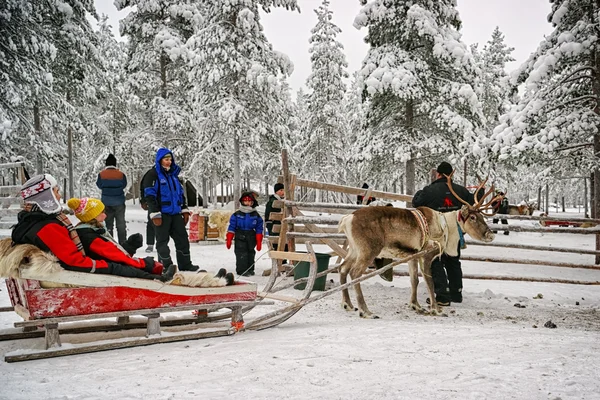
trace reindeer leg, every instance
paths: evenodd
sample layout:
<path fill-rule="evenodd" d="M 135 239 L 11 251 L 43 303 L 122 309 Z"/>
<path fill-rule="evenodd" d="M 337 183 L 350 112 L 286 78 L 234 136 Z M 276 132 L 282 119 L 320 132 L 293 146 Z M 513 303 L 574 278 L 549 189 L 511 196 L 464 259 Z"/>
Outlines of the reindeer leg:
<path fill-rule="evenodd" d="M 371 313 L 366 304 L 360 283 L 358 283 L 354 286 L 356 294 L 356 298 L 358 305 L 359 314 L 361 318 L 374 319 L 380 318 L 378 316 Z M 359 268 L 352 268 L 350 271 L 350 275 L 353 280 L 363 275 L 368 265 L 372 263 L 375 257 L 371 257 L 368 261 L 360 260 L 354 265 L 361 265 L 365 267 Z"/>
<path fill-rule="evenodd" d="M 409 306 L 414 310 L 418 312 L 422 312 L 422 308 L 418 302 L 417 297 L 417 290 L 419 282 L 418 271 L 420 261 L 422 264 L 422 259 L 416 260 L 409 260 L 408 267 L 409 265 L 409 272 L 411 284 L 411 296 Z"/>
<path fill-rule="evenodd" d="M 347 311 L 358 311 L 353 305 L 350 299 L 349 292 L 347 288 L 342 290 L 342 308 Z M 349 268 L 348 264 L 352 264 L 347 258 L 342 264 L 339 269 L 340 279 L 340 285 L 343 285 L 347 283 L 347 277 Z"/>
<path fill-rule="evenodd" d="M 434 256 L 426 256 L 423 258 L 422 271 L 423 275 L 428 289 L 430 301 L 430 314 L 435 315 L 439 315 L 441 312 L 441 308 L 437 304 L 435 297 L 435 293 L 433 280 L 431 270 L 431 264 Z"/>

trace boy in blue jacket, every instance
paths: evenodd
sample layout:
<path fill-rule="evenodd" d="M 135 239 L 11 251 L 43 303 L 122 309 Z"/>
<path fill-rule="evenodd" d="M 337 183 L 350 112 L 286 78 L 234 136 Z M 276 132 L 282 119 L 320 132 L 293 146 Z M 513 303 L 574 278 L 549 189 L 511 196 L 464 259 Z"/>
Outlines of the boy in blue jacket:
<path fill-rule="evenodd" d="M 234 250 L 236 257 L 236 271 L 238 275 L 245 276 L 251 276 L 255 275 L 254 265 L 255 249 L 261 252 L 262 246 L 264 224 L 262 218 L 256 210 L 258 203 L 252 192 L 243 192 L 240 198 L 241 207 L 231 216 L 226 237 L 226 243 L 227 249 L 231 248 L 232 241 L 235 236 L 235 245 Z"/>

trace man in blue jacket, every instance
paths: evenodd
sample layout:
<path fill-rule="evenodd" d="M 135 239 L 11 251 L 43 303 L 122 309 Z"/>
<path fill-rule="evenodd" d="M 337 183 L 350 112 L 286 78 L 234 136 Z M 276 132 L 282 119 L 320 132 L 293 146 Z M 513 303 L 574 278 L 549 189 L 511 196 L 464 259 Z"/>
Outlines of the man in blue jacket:
<path fill-rule="evenodd" d="M 177 262 L 179 270 L 188 271 L 197 271 L 199 267 L 191 263 L 190 248 L 186 226 L 189 220 L 190 213 L 187 207 L 182 186 L 178 178 L 181 169 L 175 162 L 172 152 L 166 148 L 160 148 L 157 152 L 155 160 L 155 166 L 145 174 L 142 184 L 150 217 L 155 226 L 156 248 L 159 262 L 163 263 L 165 268 L 173 264 L 168 246 L 169 238 L 173 239 L 175 245 Z"/>
<path fill-rule="evenodd" d="M 105 222 L 108 233 L 113 236 L 113 229 L 116 219 L 116 224 L 118 240 L 121 245 L 126 244 L 127 236 L 125 214 L 126 207 L 125 202 L 125 189 L 127 185 L 127 179 L 125 174 L 116 167 L 117 162 L 116 158 L 113 154 L 109 154 L 105 162 L 106 167 L 99 173 L 96 184 L 101 191 L 101 200 L 105 207 L 105 211 L 106 217 Z"/>

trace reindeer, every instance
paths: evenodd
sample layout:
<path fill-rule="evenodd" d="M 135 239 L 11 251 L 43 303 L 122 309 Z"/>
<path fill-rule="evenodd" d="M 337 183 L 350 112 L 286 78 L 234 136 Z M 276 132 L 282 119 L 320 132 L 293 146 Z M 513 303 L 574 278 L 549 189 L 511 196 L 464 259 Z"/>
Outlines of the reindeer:
<path fill-rule="evenodd" d="M 484 211 L 490 209 L 493 202 L 499 198 L 498 195 L 484 205 L 482 200 L 495 191 L 493 187 L 471 205 L 459 197 L 452 188 L 451 175 L 447 176 L 449 190 L 463 205 L 460 210 L 444 213 L 439 212 L 427 207 L 419 207 L 415 209 L 404 209 L 388 207 L 365 207 L 343 217 L 337 230 L 346 234 L 349 244 L 348 255 L 340 267 L 340 285 L 346 284 L 348 273 L 352 280 L 360 277 L 373 262 L 375 258 L 403 258 L 424 250 L 431 250 L 422 257 L 409 261 L 409 270 L 411 285 L 410 307 L 417 312 L 424 312 L 417 300 L 417 288 L 419 281 L 417 271 L 419 264 L 428 289 L 430 301 L 430 313 L 435 315 L 441 312 L 435 300 L 433 280 L 431 274 L 431 264 L 434 258 L 439 257 L 444 252 L 451 256 L 458 256 L 459 230 L 482 242 L 491 242 L 495 236 L 486 224 L 483 215 L 492 216 Z M 360 284 L 354 285 L 358 304 L 359 315 L 364 318 L 379 318 L 367 308 Z M 348 289 L 343 289 L 342 294 L 343 298 L 342 303 L 343 308 L 349 311 L 355 309 L 350 299 Z M 477 192 L 484 187 L 487 179 L 479 185 Z"/>
<path fill-rule="evenodd" d="M 518 205 L 509 205 L 508 208 L 508 215 L 533 215 L 533 213 L 536 207 L 536 206 L 535 202 L 530 204 L 526 202 L 524 202 Z"/>

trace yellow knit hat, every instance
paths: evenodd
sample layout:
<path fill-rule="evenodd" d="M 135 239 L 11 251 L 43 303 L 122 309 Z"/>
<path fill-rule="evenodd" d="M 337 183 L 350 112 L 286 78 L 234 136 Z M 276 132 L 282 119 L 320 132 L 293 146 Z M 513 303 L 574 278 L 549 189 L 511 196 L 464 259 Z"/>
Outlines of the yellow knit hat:
<path fill-rule="evenodd" d="M 74 211 L 76 217 L 82 222 L 88 222 L 94 219 L 100 215 L 104 211 L 105 207 L 101 200 L 93 198 L 70 198 L 67 203 L 68 207 Z"/>

